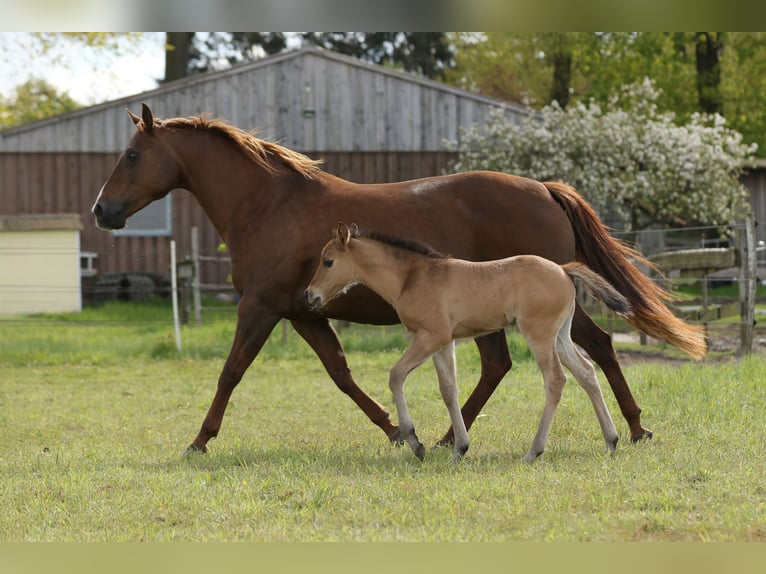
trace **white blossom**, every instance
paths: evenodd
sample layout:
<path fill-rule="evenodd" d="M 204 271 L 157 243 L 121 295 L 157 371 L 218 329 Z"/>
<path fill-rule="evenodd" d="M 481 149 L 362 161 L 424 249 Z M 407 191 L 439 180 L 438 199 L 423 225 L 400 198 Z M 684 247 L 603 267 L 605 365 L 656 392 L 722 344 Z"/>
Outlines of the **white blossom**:
<path fill-rule="evenodd" d="M 659 93 L 650 80 L 625 87 L 603 107 L 595 103 L 578 103 L 563 111 L 555 102 L 515 126 L 500 109 L 492 110 L 485 124 L 461 130 L 459 142 L 447 142 L 449 148 L 458 151 L 458 159 L 452 167 L 457 171 L 486 169 L 517 174 L 540 180 L 561 180 L 573 185 L 611 225 L 628 229 L 644 227 L 653 223 L 681 222 L 718 225 L 728 223 L 749 206 L 747 191 L 739 179 L 746 161 L 754 154 L 756 146 L 743 144 L 741 133 L 726 127 L 726 119 L 718 115 L 694 114 L 685 125 L 678 125 L 672 113 L 659 111 L 657 104 Z"/>

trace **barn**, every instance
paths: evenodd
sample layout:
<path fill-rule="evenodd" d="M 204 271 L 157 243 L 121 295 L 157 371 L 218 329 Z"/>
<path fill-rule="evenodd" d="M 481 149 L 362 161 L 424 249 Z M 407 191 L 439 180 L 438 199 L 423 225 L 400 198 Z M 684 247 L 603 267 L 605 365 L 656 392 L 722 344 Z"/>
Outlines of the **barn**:
<path fill-rule="evenodd" d="M 219 71 L 164 84 L 157 89 L 0 132 L 0 215 L 76 213 L 82 218 L 81 247 L 98 276 L 117 273 L 166 275 L 169 267 L 169 242 L 175 239 L 180 259 L 191 252 L 190 228 L 198 227 L 200 253 L 214 258 L 221 239 L 189 192 L 177 190 L 130 218 L 127 229 L 109 233 L 96 229 L 89 211 L 96 196 L 134 130 L 125 108 L 137 111 L 145 101 L 159 118 L 204 114 L 225 119 L 244 129 L 258 129 L 260 136 L 324 161 L 325 171 L 360 183 L 395 181 L 439 174 L 447 167 L 452 154 L 445 149 L 444 140 L 459 140 L 461 127 L 482 121 L 490 108 L 502 106 L 512 119 L 520 119 L 528 113 L 526 108 L 484 97 L 422 78 L 313 47 L 308 47 Z M 229 270 L 226 260 L 205 265 L 201 270 L 201 283 L 209 285 L 224 284 Z"/>

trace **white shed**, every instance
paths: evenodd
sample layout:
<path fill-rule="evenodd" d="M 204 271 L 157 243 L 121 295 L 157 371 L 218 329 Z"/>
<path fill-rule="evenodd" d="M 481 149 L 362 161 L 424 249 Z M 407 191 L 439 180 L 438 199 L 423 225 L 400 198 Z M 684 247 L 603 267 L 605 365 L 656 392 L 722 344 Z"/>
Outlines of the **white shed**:
<path fill-rule="evenodd" d="M 80 232 L 83 228 L 79 214 L 47 214 L 43 215 L 26 215 L 0 216 L 0 315 L 30 314 L 35 313 L 79 312 L 82 307 L 81 287 Z"/>

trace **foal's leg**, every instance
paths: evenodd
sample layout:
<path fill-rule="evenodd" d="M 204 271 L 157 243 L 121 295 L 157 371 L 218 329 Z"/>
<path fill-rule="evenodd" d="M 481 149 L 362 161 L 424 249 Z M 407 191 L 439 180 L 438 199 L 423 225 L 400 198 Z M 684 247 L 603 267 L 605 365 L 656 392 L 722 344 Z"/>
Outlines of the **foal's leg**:
<path fill-rule="evenodd" d="M 545 404 L 538 429 L 529 450 L 523 458 L 525 462 L 532 463 L 544 450 L 555 413 L 561 398 L 566 381 L 566 376 L 555 348 L 555 340 L 534 341 L 527 338 L 528 344 L 542 373 L 545 391 Z"/>
<path fill-rule="evenodd" d="M 408 410 L 404 388 L 405 381 L 408 374 L 420 365 L 444 344 L 434 344 L 431 338 L 427 333 L 420 331 L 415 334 L 408 348 L 390 371 L 389 384 L 396 407 L 401 438 L 406 441 L 419 459 L 423 461 L 425 454 L 425 448 L 416 435 L 413 423 Z"/>
<path fill-rule="evenodd" d="M 603 397 L 594 367 L 575 347 L 569 335 L 569 321 L 559 334 L 558 347 L 562 363 L 570 370 L 578 382 L 588 395 L 592 403 L 601 427 L 608 451 L 614 453 L 618 440 L 618 434 Z"/>
<path fill-rule="evenodd" d="M 481 360 L 481 373 L 479 381 L 462 408 L 462 417 L 468 430 L 470 429 L 477 416 L 507 372 L 511 369 L 512 363 L 504 331 L 502 330 L 475 339 Z M 451 427 L 438 442 L 438 446 L 454 443 L 454 434 Z"/>
<path fill-rule="evenodd" d="M 593 321 L 577 303 L 571 333 L 572 339 L 584 349 L 603 371 L 610 385 L 624 417 L 629 425 L 632 443 L 647 438 L 652 438 L 652 431 L 642 427 L 640 418 L 641 410 L 637 404 L 624 377 L 611 341 L 610 335 L 598 326 Z"/>
<path fill-rule="evenodd" d="M 441 394 L 449 413 L 454 433 L 454 448 L 452 460 L 457 463 L 469 448 L 469 440 L 467 431 L 460 408 L 458 389 L 456 378 L 455 349 L 455 342 L 451 342 L 434 355 L 433 358 L 439 382 L 439 386 Z"/>

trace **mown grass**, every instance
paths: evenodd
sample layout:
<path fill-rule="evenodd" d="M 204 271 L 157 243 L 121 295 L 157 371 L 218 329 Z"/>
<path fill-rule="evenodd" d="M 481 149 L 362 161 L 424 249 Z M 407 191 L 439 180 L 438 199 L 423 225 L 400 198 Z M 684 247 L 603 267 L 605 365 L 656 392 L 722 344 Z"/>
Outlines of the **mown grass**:
<path fill-rule="evenodd" d="M 178 357 L 168 324 L 153 321 L 167 311 L 160 304 L 129 307 L 133 322 L 115 319 L 125 308 L 103 309 L 69 323 L 39 317 L 36 324 L 0 323 L 0 423 L 6 434 L 0 454 L 0 541 L 143 541 L 147 540 L 354 541 L 704 540 L 735 541 L 766 540 L 766 486 L 764 357 L 697 363 L 635 363 L 624 370 L 655 439 L 631 446 L 626 425 L 604 380 L 605 395 L 622 437 L 616 456 L 607 457 L 593 411 L 584 394 L 573 382 L 566 388 L 545 454 L 531 466 L 520 461 L 535 431 L 543 399 L 538 370 L 520 349 L 515 349 L 516 364 L 473 427 L 471 448 L 461 465 L 451 465 L 448 449 L 431 450 L 421 464 L 408 449 L 390 446 L 383 435 L 332 383 L 311 351 L 291 331 L 285 344 L 277 330 L 233 396 L 221 434 L 208 455 L 181 456 L 205 416 L 231 336 L 232 321 L 184 328 L 184 352 Z M 342 333 L 358 384 L 393 412 L 385 376 L 406 341 L 396 328 L 367 330 L 354 328 Z M 422 367 L 408 379 L 408 398 L 421 440 L 435 442 L 449 423 L 430 365 Z M 478 379 L 479 363 L 473 344 L 458 346 L 459 379 L 464 398 Z"/>

